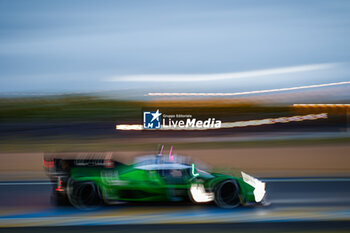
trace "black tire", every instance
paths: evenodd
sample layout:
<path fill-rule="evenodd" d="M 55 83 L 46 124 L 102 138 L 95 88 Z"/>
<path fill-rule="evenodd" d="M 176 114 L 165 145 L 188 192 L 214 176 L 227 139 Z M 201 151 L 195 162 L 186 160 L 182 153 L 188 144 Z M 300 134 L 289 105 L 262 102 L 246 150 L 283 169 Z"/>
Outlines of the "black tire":
<path fill-rule="evenodd" d="M 215 197 L 214 202 L 215 200 L 216 205 L 222 208 L 233 208 L 237 207 L 241 204 L 240 197 L 239 198 L 240 191 L 239 186 L 235 180 L 225 180 L 218 184 L 215 190 Z"/>
<path fill-rule="evenodd" d="M 69 206 L 70 204 L 70 203 L 67 196 L 66 197 L 65 193 L 61 193 L 56 191 L 55 188 L 54 188 L 51 195 L 50 200 L 53 205 L 58 206 Z"/>
<path fill-rule="evenodd" d="M 72 179 L 70 178 L 67 183 L 67 196 L 69 200 L 70 203 L 75 207 L 80 209 L 87 210 L 95 209 L 103 205 L 103 200 L 101 197 L 101 193 L 99 189 L 95 183 L 90 181 L 82 182 L 76 182 Z"/>

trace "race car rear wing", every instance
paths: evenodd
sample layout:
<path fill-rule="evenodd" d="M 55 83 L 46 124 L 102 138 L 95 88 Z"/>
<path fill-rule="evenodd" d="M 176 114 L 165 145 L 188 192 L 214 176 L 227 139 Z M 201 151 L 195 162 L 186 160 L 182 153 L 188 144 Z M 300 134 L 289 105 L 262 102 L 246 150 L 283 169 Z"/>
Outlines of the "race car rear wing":
<path fill-rule="evenodd" d="M 43 166 L 47 173 L 48 173 L 49 177 L 54 178 L 58 176 L 66 176 L 70 174 L 70 169 L 74 167 L 101 167 L 112 168 L 119 165 L 123 163 L 113 160 L 111 152 L 87 152 L 85 153 L 45 153 L 43 157 Z"/>

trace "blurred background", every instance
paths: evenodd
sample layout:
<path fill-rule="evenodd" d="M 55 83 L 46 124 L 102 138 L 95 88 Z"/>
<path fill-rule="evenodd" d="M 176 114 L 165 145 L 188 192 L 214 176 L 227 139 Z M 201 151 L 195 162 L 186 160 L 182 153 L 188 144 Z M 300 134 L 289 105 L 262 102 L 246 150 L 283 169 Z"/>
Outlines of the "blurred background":
<path fill-rule="evenodd" d="M 260 178 L 338 178 L 347 179 L 350 175 L 350 137 L 349 130 L 350 86 L 350 1 L 344 1 L 195 1 L 86 1 L 0 0 L 0 181 L 5 182 L 44 182 L 48 179 L 42 167 L 43 153 L 62 152 L 112 152 L 114 157 L 128 163 L 137 155 L 155 153 L 159 145 L 174 146 L 174 153 L 192 156 L 206 163 L 215 170 L 243 170 Z M 232 125 L 224 129 L 192 131 L 143 130 L 117 129 L 119 125 L 142 125 L 142 112 L 146 109 L 194 113 L 200 118 L 214 117 Z M 342 184 L 337 188 L 342 198 L 349 194 L 349 189 L 341 190 L 348 184 Z M 6 189 L 1 195 L 5 205 L 11 192 Z M 23 198 L 36 205 L 40 200 Z M 280 119 L 277 123 L 265 123 L 269 119 Z"/>

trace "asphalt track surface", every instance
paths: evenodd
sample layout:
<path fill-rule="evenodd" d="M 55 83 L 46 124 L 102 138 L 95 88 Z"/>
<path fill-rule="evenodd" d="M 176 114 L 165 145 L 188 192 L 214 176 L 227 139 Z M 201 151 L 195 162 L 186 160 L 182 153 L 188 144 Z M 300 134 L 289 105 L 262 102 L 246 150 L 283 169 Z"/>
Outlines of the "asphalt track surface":
<path fill-rule="evenodd" d="M 41 181 L 21 182 L 0 182 L 0 227 L 4 230 L 10 231 L 16 229 L 33 229 L 32 227 L 39 227 L 44 232 L 54 232 L 58 229 L 64 230 L 65 228 L 83 230 L 89 230 L 93 232 L 94 227 L 99 227 L 98 231 L 102 230 L 106 232 L 111 230 L 113 226 L 118 226 L 120 232 L 132 230 L 133 231 L 161 231 L 165 229 L 171 229 L 175 231 L 181 231 L 183 226 L 194 226 L 194 230 L 205 232 L 217 229 L 229 231 L 233 227 L 250 232 L 256 229 L 280 232 L 282 226 L 298 231 L 303 230 L 315 229 L 315 227 L 320 231 L 339 229 L 345 231 L 350 231 L 350 178 L 301 178 L 289 179 L 266 179 L 270 205 L 264 206 L 245 206 L 233 209 L 220 209 L 213 205 L 190 205 L 185 203 L 177 204 L 172 203 L 150 204 L 119 204 L 92 211 L 86 211 L 78 210 L 72 207 L 55 207 L 50 202 L 50 198 L 52 187 L 50 183 Z M 35 228 L 34 232 L 40 232 Z"/>

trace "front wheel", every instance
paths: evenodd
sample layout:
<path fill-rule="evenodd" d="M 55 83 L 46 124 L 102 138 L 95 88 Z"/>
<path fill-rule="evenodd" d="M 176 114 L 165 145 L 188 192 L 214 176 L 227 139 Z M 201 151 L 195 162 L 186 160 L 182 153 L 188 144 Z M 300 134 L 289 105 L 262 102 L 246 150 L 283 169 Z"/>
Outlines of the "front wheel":
<path fill-rule="evenodd" d="M 86 210 L 95 209 L 99 207 L 103 204 L 103 201 L 101 197 L 101 193 L 99 189 L 95 183 L 90 181 L 78 182 L 74 181 L 71 177 L 67 183 L 67 195 L 69 200 L 71 204 L 77 208 Z"/>
<path fill-rule="evenodd" d="M 234 180 L 226 180 L 218 184 L 215 190 L 215 198 L 214 200 L 217 205 L 218 206 L 222 208 L 234 208 L 240 205 L 241 204 L 239 194 L 239 187 L 236 181 Z"/>

